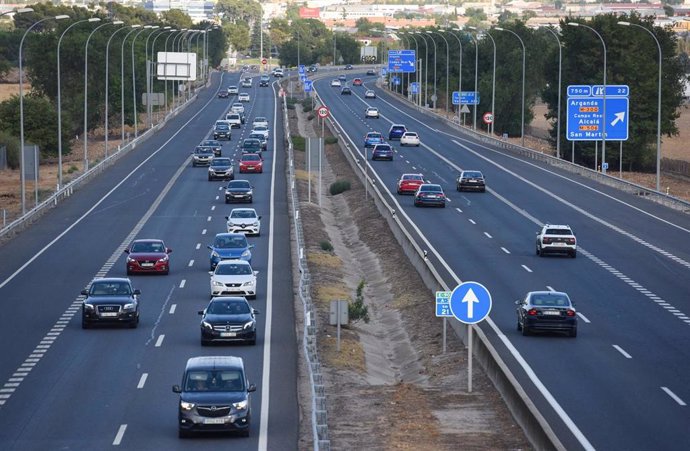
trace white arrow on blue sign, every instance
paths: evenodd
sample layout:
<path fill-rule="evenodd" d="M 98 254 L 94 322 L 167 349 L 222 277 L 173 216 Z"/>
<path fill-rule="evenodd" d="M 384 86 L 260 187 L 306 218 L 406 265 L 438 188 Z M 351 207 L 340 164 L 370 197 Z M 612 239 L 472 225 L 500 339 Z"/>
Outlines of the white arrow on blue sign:
<path fill-rule="evenodd" d="M 410 90 L 412 94 L 418 94 L 419 92 L 419 83 L 417 82 L 414 82 L 410 83 Z"/>
<path fill-rule="evenodd" d="M 490 293 L 482 284 L 475 282 L 464 282 L 456 287 L 451 293 L 450 304 L 451 311 L 454 317 L 465 324 L 475 324 L 480 322 L 485 319 L 491 311 L 492 301 Z"/>
<path fill-rule="evenodd" d="M 311 80 L 307 80 L 305 81 L 304 82 L 304 91 L 306 92 L 310 92 L 312 91 L 312 87 L 313 81 Z"/>
<path fill-rule="evenodd" d="M 602 97 L 569 97 L 567 108 L 567 129 L 566 138 L 571 141 L 595 141 L 602 140 L 604 119 L 606 123 L 606 141 L 624 141 L 628 139 L 629 107 L 629 99 L 625 97 L 606 97 L 606 118 L 603 117 L 604 101 Z"/>
<path fill-rule="evenodd" d="M 436 317 L 453 317 L 450 308 L 450 298 L 452 292 L 448 291 L 436 291 Z"/>

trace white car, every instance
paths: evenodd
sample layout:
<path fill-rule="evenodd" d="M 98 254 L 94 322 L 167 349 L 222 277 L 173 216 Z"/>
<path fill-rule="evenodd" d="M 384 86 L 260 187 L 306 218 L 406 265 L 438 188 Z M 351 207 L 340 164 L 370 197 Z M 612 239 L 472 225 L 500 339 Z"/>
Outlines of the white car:
<path fill-rule="evenodd" d="M 227 88 L 228 94 L 238 94 L 239 90 L 237 86 L 230 86 Z"/>
<path fill-rule="evenodd" d="M 264 126 L 268 127 L 269 124 L 267 119 L 266 117 L 258 116 L 253 120 L 252 125 L 253 127 L 260 126 Z"/>
<path fill-rule="evenodd" d="M 261 133 L 265 136 L 265 140 L 269 138 L 269 128 L 263 125 L 255 125 L 251 131 L 251 134 L 257 134 Z"/>
<path fill-rule="evenodd" d="M 244 105 L 242 103 L 236 102 L 237 103 L 233 103 L 231 107 L 231 111 L 234 113 L 244 113 L 245 111 Z"/>
<path fill-rule="evenodd" d="M 251 88 L 252 86 L 252 79 L 250 78 L 246 78 L 241 82 L 241 86 L 244 88 Z"/>
<path fill-rule="evenodd" d="M 250 95 L 247 93 L 240 93 L 238 96 L 238 101 L 241 102 L 249 102 L 250 100 Z"/>
<path fill-rule="evenodd" d="M 273 73 L 274 77 L 278 78 L 282 78 L 284 75 L 283 69 L 279 68 L 276 68 Z"/>
<path fill-rule="evenodd" d="M 210 283 L 211 297 L 239 295 L 247 298 L 256 299 L 256 277 L 259 271 L 253 271 L 249 262 L 242 260 L 222 260 L 216 266 L 214 271 L 208 271 L 211 276 Z"/>
<path fill-rule="evenodd" d="M 378 108 L 374 107 L 368 107 L 365 112 L 365 119 L 368 118 L 379 118 L 379 112 Z"/>
<path fill-rule="evenodd" d="M 364 97 L 367 98 L 371 98 L 375 99 L 376 98 L 376 94 L 375 91 L 371 90 L 367 90 L 365 93 Z"/>
<path fill-rule="evenodd" d="M 230 213 L 230 215 L 225 217 L 227 221 L 227 229 L 228 233 L 244 233 L 247 235 L 251 235 L 260 236 L 261 226 L 261 216 L 257 215 L 255 209 L 251 208 L 235 208 Z"/>
<path fill-rule="evenodd" d="M 221 122 L 225 122 L 229 124 L 231 129 L 232 128 L 241 128 L 242 123 L 241 116 L 239 113 L 228 113 L 226 116 L 226 120 Z M 219 122 L 221 121 L 216 121 Z"/>
<path fill-rule="evenodd" d="M 546 224 L 537 232 L 536 243 L 536 255 L 544 257 L 547 253 L 559 253 L 566 254 L 573 258 L 576 258 L 577 252 L 577 239 L 571 228 L 567 225 L 560 225 Z"/>
<path fill-rule="evenodd" d="M 415 132 L 406 132 L 401 136 L 400 141 L 400 145 L 403 146 L 407 146 L 407 145 L 420 147 L 420 140 L 418 134 Z"/>
<path fill-rule="evenodd" d="M 340 80 L 336 79 L 335 79 L 331 81 L 331 87 L 341 87 L 342 85 Z"/>

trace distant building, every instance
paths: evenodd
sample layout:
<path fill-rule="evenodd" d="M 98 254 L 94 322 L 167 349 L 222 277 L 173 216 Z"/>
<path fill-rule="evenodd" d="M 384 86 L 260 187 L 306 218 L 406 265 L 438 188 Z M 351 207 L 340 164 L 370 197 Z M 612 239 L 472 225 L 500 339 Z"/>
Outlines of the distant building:
<path fill-rule="evenodd" d="M 210 1 L 198 0 L 148 0 L 144 2 L 144 8 L 158 14 L 173 9 L 177 9 L 182 11 L 189 15 L 193 22 L 197 23 L 207 20 L 211 20 L 215 15 L 214 10 L 215 2 Z"/>

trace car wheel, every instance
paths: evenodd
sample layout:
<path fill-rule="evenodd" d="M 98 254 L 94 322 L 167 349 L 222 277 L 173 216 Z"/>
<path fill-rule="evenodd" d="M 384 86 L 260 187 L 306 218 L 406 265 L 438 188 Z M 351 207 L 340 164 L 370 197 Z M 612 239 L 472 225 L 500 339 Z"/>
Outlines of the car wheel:
<path fill-rule="evenodd" d="M 208 181 L 212 181 L 214 179 L 212 177 L 208 176 Z"/>
<path fill-rule="evenodd" d="M 529 328 L 525 325 L 523 323 L 522 328 L 522 335 L 525 336 L 529 336 L 530 334 Z"/>
<path fill-rule="evenodd" d="M 230 202 L 227 198 L 225 201 L 226 204 L 229 204 Z"/>
<path fill-rule="evenodd" d="M 82 320 L 82 329 L 89 329 L 91 326 L 83 317 Z"/>
<path fill-rule="evenodd" d="M 202 339 L 200 341 L 201 346 L 204 347 L 208 346 L 210 345 L 210 341 Z"/>
<path fill-rule="evenodd" d="M 569 336 L 573 338 L 577 337 L 577 328 L 573 328 L 569 333 Z"/>
<path fill-rule="evenodd" d="M 463 191 L 462 190 L 460 185 L 458 185 L 460 184 L 456 185 L 456 190 L 459 192 Z"/>
<path fill-rule="evenodd" d="M 541 251 L 538 244 L 536 246 L 536 254 L 537 256 L 541 256 Z"/>
<path fill-rule="evenodd" d="M 516 323 L 516 327 L 517 331 L 521 331 L 522 329 L 521 322 L 520 324 L 519 318 Z"/>
<path fill-rule="evenodd" d="M 169 275 L 169 270 L 170 272 L 169 268 L 163 272 L 161 273 L 164 275 Z"/>
<path fill-rule="evenodd" d="M 573 258 L 576 258 L 577 254 L 577 252 L 576 251 L 572 251 L 570 255 L 572 259 Z"/>
<path fill-rule="evenodd" d="M 190 431 L 179 429 L 178 433 L 178 437 L 181 438 L 188 438 L 192 435 Z"/>
<path fill-rule="evenodd" d="M 132 272 L 128 269 L 127 268 L 126 274 L 129 275 L 127 276 L 132 275 Z"/>
<path fill-rule="evenodd" d="M 248 343 L 248 344 L 253 346 L 256 345 L 256 339 L 252 339 L 254 340 L 250 340 Z"/>
<path fill-rule="evenodd" d="M 420 147 L 420 144 L 417 144 L 416 147 Z"/>
<path fill-rule="evenodd" d="M 397 192 L 398 195 L 401 195 L 402 194 L 401 190 L 398 189 Z"/>
<path fill-rule="evenodd" d="M 240 435 L 243 437 L 249 437 L 250 432 L 248 428 L 247 430 L 242 431 Z"/>

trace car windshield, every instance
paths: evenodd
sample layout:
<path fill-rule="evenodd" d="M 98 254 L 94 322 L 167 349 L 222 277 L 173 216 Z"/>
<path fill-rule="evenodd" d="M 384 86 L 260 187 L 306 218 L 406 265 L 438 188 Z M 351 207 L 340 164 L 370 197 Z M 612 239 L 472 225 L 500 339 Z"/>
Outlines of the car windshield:
<path fill-rule="evenodd" d="M 414 181 L 423 181 L 423 177 L 419 175 L 404 175 L 403 178 L 403 180 Z"/>
<path fill-rule="evenodd" d="M 233 163 L 231 163 L 231 159 L 227 158 L 214 158 L 211 163 L 212 166 L 220 166 L 218 167 L 225 166 L 229 166 Z"/>
<path fill-rule="evenodd" d="M 207 309 L 207 313 L 219 315 L 247 314 L 250 313 L 250 309 L 249 305 L 245 302 L 239 301 L 212 301 Z"/>
<path fill-rule="evenodd" d="M 188 371 L 184 387 L 184 391 L 189 392 L 226 392 L 245 391 L 244 381 L 242 375 L 242 371 L 238 370 L 193 370 L 195 371 Z"/>
<path fill-rule="evenodd" d="M 243 180 L 239 180 L 237 181 L 233 181 L 228 184 L 228 188 L 233 189 L 250 189 L 251 187 L 250 183 L 247 181 Z"/>
<path fill-rule="evenodd" d="M 255 139 L 262 141 L 265 139 L 264 135 L 259 133 L 251 133 L 248 138 Z"/>
<path fill-rule="evenodd" d="M 220 144 L 218 141 L 210 140 L 205 140 L 207 141 L 203 141 L 202 144 L 204 146 L 220 146 Z"/>
<path fill-rule="evenodd" d="M 245 154 L 242 158 L 243 161 L 260 161 L 260 159 L 259 155 L 253 154 Z"/>
<path fill-rule="evenodd" d="M 476 172 L 468 171 L 463 173 L 463 177 L 470 178 L 481 178 L 483 177 L 481 172 Z"/>
<path fill-rule="evenodd" d="M 235 103 L 231 106 L 234 108 L 239 108 L 243 109 L 245 107 L 240 103 Z"/>
<path fill-rule="evenodd" d="M 264 117 L 256 117 L 253 122 L 256 123 L 266 123 L 267 121 L 268 120 Z"/>
<path fill-rule="evenodd" d="M 255 131 L 267 131 L 267 127 L 264 125 L 256 125 L 254 128 Z"/>
<path fill-rule="evenodd" d="M 547 235 L 572 235 L 572 233 L 570 229 L 547 229 L 545 233 Z"/>
<path fill-rule="evenodd" d="M 390 145 L 386 144 L 384 145 L 376 145 L 375 150 L 380 150 L 387 151 L 391 150 L 391 149 Z"/>
<path fill-rule="evenodd" d="M 252 139 L 254 138 L 250 139 L 245 139 L 243 142 L 243 148 L 251 148 L 260 146 L 261 142 L 257 139 Z"/>
<path fill-rule="evenodd" d="M 163 244 L 159 242 L 136 242 L 132 244 L 130 251 L 132 253 L 165 253 L 165 248 Z"/>
<path fill-rule="evenodd" d="M 251 275 L 252 271 L 250 266 L 246 264 L 227 263 L 223 263 L 216 266 L 215 275 Z"/>
<path fill-rule="evenodd" d="M 404 131 L 405 129 L 405 127 L 403 126 L 393 126 L 391 129 L 391 131 Z"/>
<path fill-rule="evenodd" d="M 212 149 L 207 147 L 197 147 L 194 151 L 198 154 L 204 154 L 213 153 Z"/>
<path fill-rule="evenodd" d="M 403 135 L 406 137 L 417 137 L 417 134 L 414 132 L 408 132 Z"/>
<path fill-rule="evenodd" d="M 381 139 L 382 137 L 382 135 L 377 133 L 371 133 L 367 135 L 367 139 Z"/>
<path fill-rule="evenodd" d="M 230 215 L 231 218 L 237 218 L 241 219 L 248 218 L 256 218 L 257 215 L 256 215 L 255 211 L 251 210 L 233 210 Z"/>
<path fill-rule="evenodd" d="M 420 191 L 427 192 L 442 192 L 442 190 L 440 186 L 438 185 L 423 185 L 420 187 Z"/>
<path fill-rule="evenodd" d="M 228 125 L 224 124 L 217 124 L 215 127 L 216 130 L 225 130 L 225 131 L 229 130 L 229 129 Z"/>
<path fill-rule="evenodd" d="M 247 239 L 242 235 L 240 236 L 221 236 L 215 238 L 214 247 L 224 249 L 232 249 L 247 248 Z"/>
<path fill-rule="evenodd" d="M 540 293 L 538 294 L 533 294 L 530 299 L 530 304 L 534 306 L 559 307 L 570 307 L 570 302 L 566 295 L 555 293 Z"/>
<path fill-rule="evenodd" d="M 132 294 L 131 287 L 127 282 L 113 281 L 102 281 L 98 282 L 94 282 L 90 289 L 90 294 L 98 296 L 128 296 Z"/>

